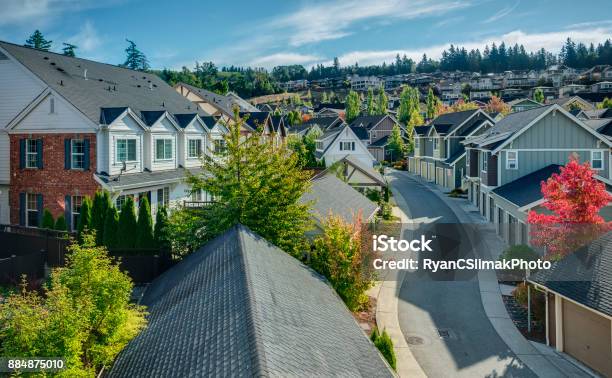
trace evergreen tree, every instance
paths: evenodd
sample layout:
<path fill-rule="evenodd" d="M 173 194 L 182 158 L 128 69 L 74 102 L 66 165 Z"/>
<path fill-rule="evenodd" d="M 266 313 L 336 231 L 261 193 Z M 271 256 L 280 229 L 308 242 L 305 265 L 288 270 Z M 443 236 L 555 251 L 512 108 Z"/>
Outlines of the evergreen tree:
<path fill-rule="evenodd" d="M 83 199 L 79 210 L 79 214 L 77 228 L 77 238 L 79 242 L 83 242 L 83 235 L 88 232 L 92 230 L 92 204 L 90 198 L 86 196 Z"/>
<path fill-rule="evenodd" d="M 63 55 L 71 57 L 76 57 L 75 50 L 79 48 L 75 45 L 68 43 L 63 43 L 64 46 L 62 50 L 63 51 Z"/>
<path fill-rule="evenodd" d="M 375 103 L 374 96 L 372 88 L 368 89 L 367 97 L 366 114 L 369 115 L 375 115 L 377 112 L 377 104 Z"/>
<path fill-rule="evenodd" d="M 381 86 L 379 90 L 377 105 L 378 105 L 378 109 L 377 113 L 383 115 L 383 114 L 387 114 L 388 110 L 388 99 L 383 87 Z"/>
<path fill-rule="evenodd" d="M 431 119 L 435 118 L 436 114 L 437 104 L 438 100 L 435 96 L 433 92 L 433 90 L 430 86 L 427 96 L 426 101 L 427 111 L 426 115 L 427 119 L 431 120 Z"/>
<path fill-rule="evenodd" d="M 163 250 L 170 250 L 171 247 L 170 236 L 168 231 L 169 223 L 167 212 L 165 207 L 162 207 L 157 210 L 156 219 L 154 230 L 154 234 L 155 242 L 158 247 Z"/>
<path fill-rule="evenodd" d="M 110 198 L 108 192 L 104 191 L 104 192 L 97 191 L 94 196 L 91 214 L 91 219 L 92 227 L 96 232 L 96 236 L 95 240 L 97 245 L 103 245 L 104 229 L 105 219 L 107 212 L 109 206 L 110 208 Z"/>
<path fill-rule="evenodd" d="M 399 122 L 406 125 L 410 118 L 411 107 L 410 103 L 411 99 L 411 87 L 407 86 L 403 88 L 403 89 L 400 95 L 400 102 L 398 112 L 398 118 Z"/>
<path fill-rule="evenodd" d="M 346 112 L 345 116 L 346 118 L 346 122 L 349 123 L 359 116 L 361 106 L 361 102 L 359 96 L 357 92 L 351 90 L 348 94 L 346 100 Z"/>
<path fill-rule="evenodd" d="M 124 249 L 129 249 L 134 248 L 136 244 L 137 226 L 134 201 L 133 201 L 132 197 L 127 197 L 121 208 L 121 212 L 119 216 L 119 221 L 117 235 L 117 248 Z"/>
<path fill-rule="evenodd" d="M 129 45 L 125 50 L 126 55 L 126 59 L 122 66 L 130 69 L 135 70 L 145 71 L 149 69 L 149 65 L 148 61 L 146 57 L 136 46 L 135 42 L 128 39 L 126 39 Z"/>
<path fill-rule="evenodd" d="M 388 142 L 387 148 L 391 154 L 391 161 L 395 161 L 402 158 L 405 151 L 404 141 L 401 135 L 401 131 L 399 125 L 395 124 L 389 137 Z"/>
<path fill-rule="evenodd" d="M 67 226 L 65 218 L 63 214 L 61 214 L 57 219 L 54 226 L 54 229 L 60 231 L 67 231 Z"/>
<path fill-rule="evenodd" d="M 108 249 L 112 249 L 117 248 L 118 240 L 119 215 L 115 206 L 111 206 L 107 208 L 107 213 L 105 217 L 104 229 L 103 236 L 103 243 Z"/>
<path fill-rule="evenodd" d="M 545 97 L 544 99 L 544 94 L 542 90 L 543 89 L 538 88 L 534 91 L 533 100 L 539 103 L 544 103 Z"/>
<path fill-rule="evenodd" d="M 37 29 L 26 41 L 25 46 L 30 47 L 41 50 L 47 51 L 51 48 L 52 41 L 48 40 L 46 40 L 41 32 Z"/>
<path fill-rule="evenodd" d="M 328 103 L 329 101 L 328 97 L 327 92 L 324 91 L 322 94 L 320 102 L 323 103 Z"/>
<path fill-rule="evenodd" d="M 153 233 L 153 229 L 151 213 L 148 198 L 145 196 L 139 200 L 139 210 L 137 224 L 136 242 L 135 243 L 136 248 L 147 249 L 156 247 Z"/>
<path fill-rule="evenodd" d="M 44 209 L 43 212 L 42 223 L 41 227 L 45 229 L 53 229 L 55 225 L 55 221 L 52 214 L 51 213 L 48 209 Z"/>

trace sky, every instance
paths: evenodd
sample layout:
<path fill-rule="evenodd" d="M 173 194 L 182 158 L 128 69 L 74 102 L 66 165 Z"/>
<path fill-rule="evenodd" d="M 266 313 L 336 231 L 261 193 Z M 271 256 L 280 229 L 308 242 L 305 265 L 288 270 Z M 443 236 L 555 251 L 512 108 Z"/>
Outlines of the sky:
<path fill-rule="evenodd" d="M 439 58 L 441 51 L 452 43 L 470 49 L 501 41 L 523 44 L 529 52 L 543 47 L 557 53 L 567 36 L 576 41 L 596 44 L 612 37 L 612 17 L 609 0 L 586 0 L 578 3 L 574 0 L 322 0 L 315 1 L 297 0 L 278 1 L 266 0 L 249 1 L 152 0 L 0 0 L 0 40 L 22 44 L 36 28 L 53 42 L 52 50 L 61 51 L 62 41 L 78 45 L 77 56 L 114 64 L 124 63 L 126 38 L 133 40 L 147 56 L 153 69 L 193 67 L 195 61 L 212 61 L 218 66 L 230 65 L 263 67 L 269 69 L 277 65 L 301 64 L 307 67 L 321 63 L 329 65 L 336 56 L 343 66 L 357 63 L 361 66 L 393 61 L 397 53 L 418 61 L 424 53 L 433 58 Z"/>

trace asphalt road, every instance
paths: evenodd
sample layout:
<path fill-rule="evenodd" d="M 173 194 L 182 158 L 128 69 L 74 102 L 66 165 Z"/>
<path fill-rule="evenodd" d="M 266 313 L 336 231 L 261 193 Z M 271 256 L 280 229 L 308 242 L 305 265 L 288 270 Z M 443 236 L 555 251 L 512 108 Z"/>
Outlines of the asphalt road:
<path fill-rule="evenodd" d="M 400 289 L 398 310 L 400 326 L 412 352 L 423 370 L 430 377 L 531 377 L 536 376 L 517 359 L 489 322 L 482 306 L 477 278 L 474 272 L 446 272 L 434 274 L 421 270 L 407 273 Z M 402 172 L 395 171 L 388 175 L 394 196 L 401 195 L 405 202 L 401 208 L 411 219 L 415 219 L 420 224 L 405 227 L 403 239 L 424 233 L 435 236 L 440 253 L 434 256 L 421 252 L 419 258 L 427 257 L 435 259 L 450 260 L 459 257 L 473 257 L 474 251 L 466 236 L 465 225 L 460 225 L 452 210 L 424 185 Z"/>

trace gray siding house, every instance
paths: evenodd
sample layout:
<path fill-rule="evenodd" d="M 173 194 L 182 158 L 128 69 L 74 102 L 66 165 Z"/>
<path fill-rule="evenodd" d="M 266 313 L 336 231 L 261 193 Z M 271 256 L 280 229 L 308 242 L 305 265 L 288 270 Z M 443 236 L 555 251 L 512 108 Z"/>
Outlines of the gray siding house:
<path fill-rule="evenodd" d="M 606 184 L 610 184 L 610 141 L 580 120 L 573 116 L 559 105 L 555 104 L 509 114 L 488 131 L 480 135 L 469 138 L 463 142 L 467 151 L 468 198 L 490 222 L 497 224 L 498 233 L 510 244 L 529 244 L 526 220 L 528 210 L 543 211 L 540 184 L 554 173 L 559 173 L 559 167 L 567 163 L 571 155 L 575 155 L 582 161 L 588 161 L 597 173 L 596 177 Z"/>
<path fill-rule="evenodd" d="M 395 118 L 389 115 L 375 115 L 373 116 L 360 116 L 351 122 L 350 127 L 366 146 L 375 159 L 380 162 L 392 158 L 386 148 L 388 142 L 388 138 L 396 124 L 400 127 L 400 132 L 404 138 L 406 135 L 406 131 Z"/>
<path fill-rule="evenodd" d="M 461 188 L 465 174 L 465 147 L 461 142 L 469 137 L 483 133 L 494 124 L 494 120 L 480 108 L 466 111 L 443 114 L 434 119 L 428 126 L 418 126 L 413 129 L 414 150 L 408 158 L 408 168 L 410 172 L 418 174 L 424 178 L 448 189 Z"/>

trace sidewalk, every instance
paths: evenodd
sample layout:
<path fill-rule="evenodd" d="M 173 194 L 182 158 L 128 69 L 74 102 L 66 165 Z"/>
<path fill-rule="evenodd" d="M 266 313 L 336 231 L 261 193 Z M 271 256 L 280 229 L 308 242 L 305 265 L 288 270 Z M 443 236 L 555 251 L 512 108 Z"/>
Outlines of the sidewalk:
<path fill-rule="evenodd" d="M 504 305 L 500 288 L 495 271 L 481 270 L 478 275 L 482 305 L 489 320 L 498 334 L 516 356 L 539 377 L 589 377 L 594 376 L 564 354 L 555 351 L 545 345 L 529 341 L 520 333 L 512 321 Z M 412 178 L 425 185 L 451 208 L 461 223 L 470 224 L 478 224 L 479 233 L 478 240 L 472 240 L 472 244 L 477 246 L 475 253 L 482 259 L 497 259 L 507 245 L 498 236 L 494 226 L 481 216 L 477 208 L 466 199 L 449 197 L 435 184 L 425 181 L 421 177 L 405 172 Z"/>

